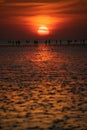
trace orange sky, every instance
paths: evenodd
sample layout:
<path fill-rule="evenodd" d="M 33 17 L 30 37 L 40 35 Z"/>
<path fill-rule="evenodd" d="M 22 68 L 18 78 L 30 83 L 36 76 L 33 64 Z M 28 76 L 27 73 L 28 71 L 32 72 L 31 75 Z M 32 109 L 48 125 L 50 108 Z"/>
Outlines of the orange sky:
<path fill-rule="evenodd" d="M 32 0 L 32 2 L 29 2 L 29 0 L 0 0 L 0 39 L 4 40 L 13 39 L 56 39 L 86 39 L 87 35 L 87 0 Z M 47 26 L 50 32 L 49 35 L 43 36 L 39 36 L 37 32 L 38 32 L 38 27 L 39 29 L 41 25 Z"/>

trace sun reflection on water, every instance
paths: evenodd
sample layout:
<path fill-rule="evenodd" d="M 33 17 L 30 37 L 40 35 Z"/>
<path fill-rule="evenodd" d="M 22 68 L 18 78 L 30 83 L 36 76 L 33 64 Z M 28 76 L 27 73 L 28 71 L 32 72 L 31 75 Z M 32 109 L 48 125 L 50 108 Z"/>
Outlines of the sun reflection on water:
<path fill-rule="evenodd" d="M 38 50 L 40 50 L 38 54 L 36 55 L 35 62 L 40 62 L 51 61 L 52 57 L 52 55 L 51 55 L 48 47 L 44 45 L 42 45 L 42 44 L 38 46 Z"/>
<path fill-rule="evenodd" d="M 4 48 L 3 47 L 4 51 L 0 50 L 0 60 L 1 58 L 0 67 L 0 103 L 0 126 L 4 130 L 15 129 L 19 130 L 32 129 L 38 129 L 42 128 L 43 130 L 48 129 L 48 130 L 56 128 L 57 129 L 70 129 L 74 128 L 74 129 L 82 127 L 78 130 L 86 129 L 86 121 L 84 120 L 86 117 L 86 87 L 87 78 L 86 73 L 86 66 L 87 62 L 82 58 L 87 56 L 86 49 L 82 54 L 84 55 L 80 55 L 83 49 L 82 47 L 80 51 L 76 51 L 79 49 L 74 49 L 74 53 L 73 54 L 73 49 L 67 48 L 66 47 L 65 51 L 62 45 L 62 49 L 56 46 L 52 46 L 40 44 L 39 45 L 35 45 L 27 48 L 20 47 L 16 48 Z M 7 49 L 8 51 L 8 55 L 5 53 Z M 83 72 L 82 74 L 82 70 L 84 70 Z"/>

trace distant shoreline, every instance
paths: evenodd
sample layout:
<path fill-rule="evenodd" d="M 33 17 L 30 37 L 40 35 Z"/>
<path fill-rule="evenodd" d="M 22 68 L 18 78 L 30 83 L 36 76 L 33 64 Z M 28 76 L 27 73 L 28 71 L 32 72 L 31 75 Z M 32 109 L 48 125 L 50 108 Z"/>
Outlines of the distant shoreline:
<path fill-rule="evenodd" d="M 24 46 L 37 45 L 41 44 L 50 45 L 56 45 L 60 46 L 63 45 L 68 46 L 66 45 L 71 46 L 80 46 L 78 45 L 82 46 L 86 46 L 87 44 L 87 40 L 0 40 L 0 46 Z"/>
<path fill-rule="evenodd" d="M 34 46 L 38 46 L 40 44 L 24 44 L 18 45 L 6 44 L 2 44 L 4 45 L 0 44 L 0 47 L 25 47 Z M 80 46 L 87 46 L 87 44 L 46 44 L 40 43 L 47 46 L 73 46 L 71 47 Z"/>

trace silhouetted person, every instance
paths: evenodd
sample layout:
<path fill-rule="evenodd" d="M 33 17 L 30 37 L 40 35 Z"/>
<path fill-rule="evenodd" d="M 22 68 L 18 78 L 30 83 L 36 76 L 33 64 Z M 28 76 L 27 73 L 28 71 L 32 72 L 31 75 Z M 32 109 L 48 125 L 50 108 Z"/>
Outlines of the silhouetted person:
<path fill-rule="evenodd" d="M 18 47 L 20 45 L 20 41 L 18 39 Z"/>
<path fill-rule="evenodd" d="M 46 39 L 45 44 L 47 44 L 47 40 Z"/>
<path fill-rule="evenodd" d="M 60 46 L 62 42 L 61 41 L 60 39 Z"/>
<path fill-rule="evenodd" d="M 56 43 L 57 45 L 57 41 L 56 39 Z"/>
<path fill-rule="evenodd" d="M 50 44 L 51 41 L 49 39 L 48 43 Z"/>
<path fill-rule="evenodd" d="M 68 42 L 68 46 L 69 44 L 70 46 L 71 40 L 66 41 Z"/>
<path fill-rule="evenodd" d="M 38 41 L 36 40 L 34 40 L 34 44 L 38 44 Z"/>

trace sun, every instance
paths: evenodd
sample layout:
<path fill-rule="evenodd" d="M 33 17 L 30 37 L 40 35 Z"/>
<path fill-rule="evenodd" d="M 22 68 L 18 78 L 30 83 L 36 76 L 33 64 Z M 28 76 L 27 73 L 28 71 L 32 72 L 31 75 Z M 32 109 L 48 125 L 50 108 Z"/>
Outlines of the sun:
<path fill-rule="evenodd" d="M 40 26 L 38 30 L 38 34 L 41 35 L 48 35 L 49 34 L 49 30 L 47 26 Z"/>

